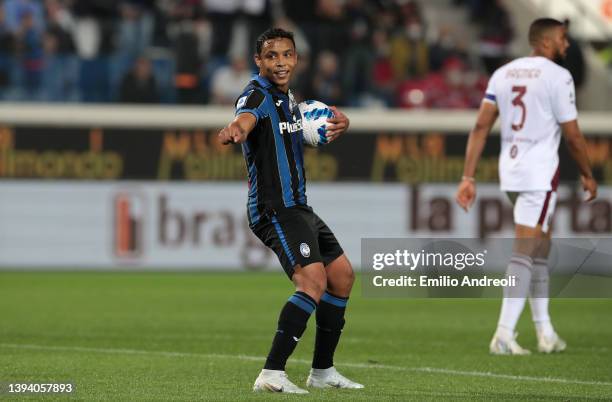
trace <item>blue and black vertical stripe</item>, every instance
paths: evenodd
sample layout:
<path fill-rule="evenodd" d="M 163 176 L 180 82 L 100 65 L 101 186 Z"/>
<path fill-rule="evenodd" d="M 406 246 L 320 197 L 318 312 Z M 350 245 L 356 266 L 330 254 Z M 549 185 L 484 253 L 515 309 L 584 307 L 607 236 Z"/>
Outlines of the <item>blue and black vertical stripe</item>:
<path fill-rule="evenodd" d="M 290 262 L 291 266 L 296 266 L 296 261 L 295 257 L 292 252 L 287 241 L 285 234 L 276 216 L 272 216 L 272 222 L 274 226 L 275 230 L 280 241 L 284 251 Z"/>
<path fill-rule="evenodd" d="M 298 130 L 292 133 L 287 129 L 281 131 L 280 123 L 295 124 L 301 117 L 298 110 L 291 111 L 289 96 L 277 90 L 265 78 L 257 76 L 244 90 L 249 95 L 243 106 L 237 112 L 246 111 L 255 112 L 264 117 L 258 119 L 257 125 L 249 135 L 242 148 L 247 166 L 249 185 L 249 194 L 247 207 L 250 226 L 255 225 L 265 213 L 273 209 L 298 205 L 306 205 L 305 185 L 306 183 L 304 166 L 302 132 Z"/>

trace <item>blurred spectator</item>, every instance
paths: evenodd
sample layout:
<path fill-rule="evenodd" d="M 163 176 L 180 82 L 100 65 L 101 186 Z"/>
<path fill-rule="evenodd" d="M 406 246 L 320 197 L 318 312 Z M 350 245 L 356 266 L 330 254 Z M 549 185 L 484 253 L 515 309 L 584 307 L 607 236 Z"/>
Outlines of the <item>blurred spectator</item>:
<path fill-rule="evenodd" d="M 370 19 L 372 11 L 365 7 L 365 0 L 349 0 L 346 5 L 345 15 L 350 23 L 349 40 L 349 44 L 344 53 L 342 82 L 345 99 L 344 104 L 352 106 L 358 106 L 360 99 L 370 91 L 370 87 L 373 64 L 371 43 L 372 39 L 371 34 L 372 25 Z"/>
<path fill-rule="evenodd" d="M 175 86 L 177 91 L 178 103 L 185 104 L 203 103 L 205 100 L 203 97 L 201 87 L 201 77 L 200 73 L 203 60 L 197 50 L 199 47 L 199 42 L 195 27 L 197 26 L 190 21 L 185 21 L 180 24 L 180 29 L 173 41 L 173 47 L 176 63 Z"/>
<path fill-rule="evenodd" d="M 325 50 L 330 51 L 336 54 L 342 54 L 345 49 L 348 39 L 347 31 L 349 31 L 343 9 L 341 3 L 336 0 L 319 0 L 317 6 L 317 27 L 316 36 L 312 45 L 315 57 L 321 51 Z"/>
<path fill-rule="evenodd" d="M 573 78 L 575 87 L 578 92 L 585 82 L 585 65 L 584 56 L 579 42 L 569 33 L 570 21 L 566 19 L 564 22 L 568 29 L 568 33 L 567 37 L 569 44 L 565 60 L 563 62 L 563 66 L 569 70 Z"/>
<path fill-rule="evenodd" d="M 598 41 L 593 44 L 595 50 L 598 56 L 606 66 L 610 69 L 612 69 L 612 42 L 608 42 Z"/>
<path fill-rule="evenodd" d="M 21 78 L 27 96 L 33 99 L 38 99 L 40 92 L 43 64 L 42 32 L 35 26 L 34 17 L 30 10 L 24 8 L 21 18 L 21 24 L 16 33 L 17 48 L 19 55 L 23 75 Z"/>
<path fill-rule="evenodd" d="M 345 20 L 343 14 L 342 4 L 335 0 L 283 0 L 283 7 L 287 16 L 299 26 L 307 38 L 311 52 L 311 56 L 314 60 L 322 50 L 328 50 L 341 55 L 347 42 L 347 38 L 346 33 L 348 29 L 345 24 Z"/>
<path fill-rule="evenodd" d="M 147 58 L 139 57 L 134 64 L 134 67 L 123 78 L 120 88 L 120 102 L 129 103 L 158 103 L 160 100 L 154 76 L 153 76 L 150 62 Z"/>
<path fill-rule="evenodd" d="M 31 24 L 33 28 L 39 32 L 42 32 L 45 28 L 44 14 L 41 0 L 5 0 L 3 5 L 5 14 L 6 23 L 9 30 L 15 33 L 21 29 L 23 16 L 29 14 L 32 20 Z"/>
<path fill-rule="evenodd" d="M 467 72 L 465 64 L 458 58 L 447 59 L 442 69 L 442 80 L 436 79 L 434 85 L 427 88 L 428 106 L 432 108 L 462 109 L 475 107 L 480 101 L 478 98 L 476 105 L 473 104 L 470 96 L 470 92 L 469 84 L 476 84 L 472 79 L 469 83 L 465 80 Z"/>
<path fill-rule="evenodd" d="M 307 39 L 309 48 L 311 49 L 311 56 L 317 55 L 318 47 L 318 43 L 316 43 L 318 36 L 317 6 L 318 0 L 302 0 L 298 1 L 292 0 L 283 0 L 283 10 L 288 19 L 297 25 Z"/>
<path fill-rule="evenodd" d="M 466 45 L 457 34 L 452 26 L 443 25 L 439 27 L 434 43 L 430 44 L 429 51 L 430 71 L 439 71 L 443 66 L 445 61 L 451 58 L 458 58 L 465 62 L 470 58 L 466 49 Z"/>
<path fill-rule="evenodd" d="M 229 51 L 232 39 L 235 18 L 238 12 L 242 2 L 241 0 L 204 0 L 205 7 L 209 18 L 212 23 L 212 39 L 211 56 L 214 58 L 225 58 Z"/>
<path fill-rule="evenodd" d="M 4 8 L 0 7 L 0 100 L 5 98 L 7 96 L 7 92 L 11 84 L 11 77 L 13 64 L 14 48 L 14 38 L 6 23 Z"/>
<path fill-rule="evenodd" d="M 146 1 L 128 0 L 130 1 L 123 1 L 120 5 L 120 13 L 119 34 L 117 50 L 122 53 L 134 55 L 142 54 L 151 44 L 153 32 L 153 13 L 152 4 Z"/>
<path fill-rule="evenodd" d="M 142 0 L 123 0 L 119 5 L 119 14 L 118 35 L 116 43 L 116 56 L 113 64 L 113 76 L 111 79 L 114 83 L 121 79 L 133 63 L 137 56 L 143 54 L 149 47 L 151 43 L 153 34 L 153 23 L 154 23 L 152 6 L 149 2 Z"/>
<path fill-rule="evenodd" d="M 509 45 L 514 35 L 510 17 L 501 0 L 494 0 L 482 3 L 483 7 L 481 11 L 480 23 L 481 29 L 479 41 L 479 54 L 487 72 L 490 75 L 498 68 L 508 61 L 509 57 Z"/>
<path fill-rule="evenodd" d="M 47 28 L 43 38 L 44 59 L 43 78 L 42 76 L 43 101 L 61 101 L 78 100 L 77 78 L 78 74 L 78 61 L 75 55 L 75 48 L 71 33 L 74 22 L 71 14 L 59 0 L 45 0 L 47 20 Z"/>
<path fill-rule="evenodd" d="M 253 45 L 256 41 L 259 35 L 265 31 L 271 25 L 273 12 L 272 9 L 271 1 L 267 0 L 243 0 L 243 12 L 246 18 L 245 22 L 247 23 L 248 36 L 246 39 L 246 54 L 241 55 L 233 54 L 234 57 L 246 56 L 250 57 L 253 53 Z"/>
<path fill-rule="evenodd" d="M 513 35 L 511 22 L 501 0 L 453 0 L 470 8 L 470 14 L 480 32 L 477 49 L 471 51 L 453 23 L 437 27 L 433 33 L 423 7 L 430 5 L 423 0 L 63 0 L 4 0 L 5 19 L 0 12 L 0 98 L 31 100 L 105 102 L 122 98 L 125 79 L 138 56 L 145 55 L 149 61 L 148 72 L 154 80 L 158 100 L 165 103 L 232 103 L 248 72 L 242 64 L 252 65 L 254 39 L 272 24 L 294 32 L 299 63 L 294 73 L 292 88 L 297 99 L 313 98 L 340 105 L 408 107 L 478 107 L 485 78 L 478 71 L 485 69 L 490 72 L 506 61 L 509 43 Z M 579 88 L 584 79 L 584 59 L 572 38 L 567 63 Z M 462 84 L 455 79 L 462 76 Z"/>
<path fill-rule="evenodd" d="M 372 76 L 371 78 L 373 95 L 384 101 L 387 106 L 391 106 L 395 104 L 394 99 L 394 94 L 397 82 L 396 82 L 390 58 L 390 47 L 386 31 L 379 28 L 379 30 L 374 31 L 372 38 L 375 55 L 372 71 Z"/>
<path fill-rule="evenodd" d="M 312 95 L 308 98 L 318 100 L 329 105 L 341 105 L 343 97 L 340 81 L 340 70 L 338 57 L 333 53 L 329 51 L 321 51 L 316 60 L 315 70 L 313 75 L 312 84 Z"/>
<path fill-rule="evenodd" d="M 318 0 L 302 0 L 298 1 L 292 0 L 283 0 L 283 9 L 287 17 L 300 26 L 313 25 L 317 23 L 317 8 Z M 308 32 L 309 37 L 310 32 Z"/>
<path fill-rule="evenodd" d="M 64 4 L 58 0 L 45 0 L 45 4 L 47 19 L 47 25 L 46 32 L 56 38 L 57 42 L 57 52 L 64 55 L 75 53 L 75 47 L 72 35 L 72 31 L 74 28 L 74 19 L 70 11 L 66 8 Z"/>
<path fill-rule="evenodd" d="M 486 82 L 486 78 L 480 77 L 477 73 L 470 71 L 460 58 L 453 58 L 447 59 L 440 72 L 432 72 L 422 79 L 407 80 L 400 85 L 398 100 L 400 106 L 404 108 L 432 108 L 453 109 L 476 108 L 480 103 Z"/>
<path fill-rule="evenodd" d="M 113 50 L 113 43 L 119 2 L 115 0 L 96 0 L 94 1 L 77 1 L 73 3 L 72 10 L 75 19 L 73 33 L 77 54 L 80 59 L 79 86 L 81 90 L 81 99 L 86 102 L 109 102 L 112 94 L 111 79 L 111 64 L 110 55 Z"/>
<path fill-rule="evenodd" d="M 230 64 L 216 70 L 212 78 L 212 97 L 211 99 L 212 103 L 223 105 L 232 105 L 240 95 L 251 78 L 252 74 L 248 67 L 248 62 L 243 57 L 235 57 Z"/>
<path fill-rule="evenodd" d="M 80 57 L 87 59 L 93 59 L 102 55 L 107 55 L 112 52 L 115 35 L 116 20 L 118 13 L 119 4 L 118 0 L 96 0 L 94 1 L 75 1 L 71 9 L 75 19 L 73 37 L 77 51 Z"/>
<path fill-rule="evenodd" d="M 421 12 L 417 2 L 411 1 L 406 1 L 399 8 L 399 22 L 398 26 L 394 31 L 390 39 L 391 49 L 390 53 L 391 61 L 395 79 L 399 81 L 409 77 L 423 77 L 429 70 L 428 45 L 426 41 L 425 26 L 421 16 Z"/>
<path fill-rule="evenodd" d="M 467 6 L 469 13 L 470 18 L 472 22 L 480 22 L 484 18 L 484 14 L 486 14 L 482 11 L 486 9 L 487 5 L 491 0 L 454 0 L 455 5 L 463 5 Z"/>

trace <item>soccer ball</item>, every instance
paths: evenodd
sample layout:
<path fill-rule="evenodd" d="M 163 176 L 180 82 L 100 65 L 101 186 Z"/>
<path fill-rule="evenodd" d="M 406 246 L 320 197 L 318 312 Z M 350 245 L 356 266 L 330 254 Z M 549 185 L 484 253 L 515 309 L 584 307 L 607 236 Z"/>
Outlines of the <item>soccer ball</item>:
<path fill-rule="evenodd" d="M 312 146 L 320 146 L 328 143 L 328 139 L 326 136 L 326 129 L 328 124 L 326 120 L 334 117 L 334 114 L 330 108 L 325 104 L 319 101 L 313 100 L 307 100 L 298 105 L 302 118 L 303 138 L 305 143 Z"/>

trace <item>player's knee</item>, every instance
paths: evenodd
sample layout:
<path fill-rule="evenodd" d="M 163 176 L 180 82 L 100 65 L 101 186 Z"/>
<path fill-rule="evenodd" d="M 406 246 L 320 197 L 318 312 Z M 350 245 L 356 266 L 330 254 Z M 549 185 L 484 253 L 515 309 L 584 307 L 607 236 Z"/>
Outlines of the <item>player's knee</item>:
<path fill-rule="evenodd" d="M 293 276 L 293 280 L 298 291 L 302 291 L 312 297 L 318 302 L 327 287 L 327 279 L 321 263 L 320 266 L 308 266 L 304 268 L 298 268 Z"/>
<path fill-rule="evenodd" d="M 355 275 L 353 270 L 351 266 L 349 265 L 342 273 L 338 281 L 338 286 L 346 290 L 351 289 L 354 283 L 355 279 Z"/>
<path fill-rule="evenodd" d="M 322 296 L 327 286 L 325 279 L 315 278 L 307 278 L 298 285 L 298 290 L 302 291 L 310 296 L 318 302 Z"/>
<path fill-rule="evenodd" d="M 327 285 L 330 292 L 337 295 L 343 296 L 347 296 L 350 292 L 354 283 L 355 279 L 355 275 L 350 263 L 348 263 L 341 268 L 343 269 L 335 269 L 333 275 L 328 275 L 328 281 Z"/>
<path fill-rule="evenodd" d="M 346 275 L 346 282 L 352 287 L 355 281 L 355 274 L 353 269 L 351 265 L 349 265 L 348 268 Z"/>

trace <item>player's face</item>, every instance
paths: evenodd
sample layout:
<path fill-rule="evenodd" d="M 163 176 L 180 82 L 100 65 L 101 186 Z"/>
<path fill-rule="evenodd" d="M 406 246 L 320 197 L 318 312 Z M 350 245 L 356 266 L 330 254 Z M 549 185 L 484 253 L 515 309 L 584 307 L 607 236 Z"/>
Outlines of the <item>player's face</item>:
<path fill-rule="evenodd" d="M 552 29 L 551 35 L 551 44 L 553 51 L 553 60 L 559 62 L 563 61 L 566 57 L 567 53 L 567 48 L 569 47 L 569 43 L 567 37 L 567 28 L 563 26 Z"/>
<path fill-rule="evenodd" d="M 288 90 L 289 83 L 292 72 L 297 62 L 297 56 L 295 48 L 292 41 L 286 38 L 276 38 L 264 42 L 261 53 L 255 55 L 255 61 L 259 69 L 259 74 L 267 79 L 278 88 L 284 91 Z"/>

